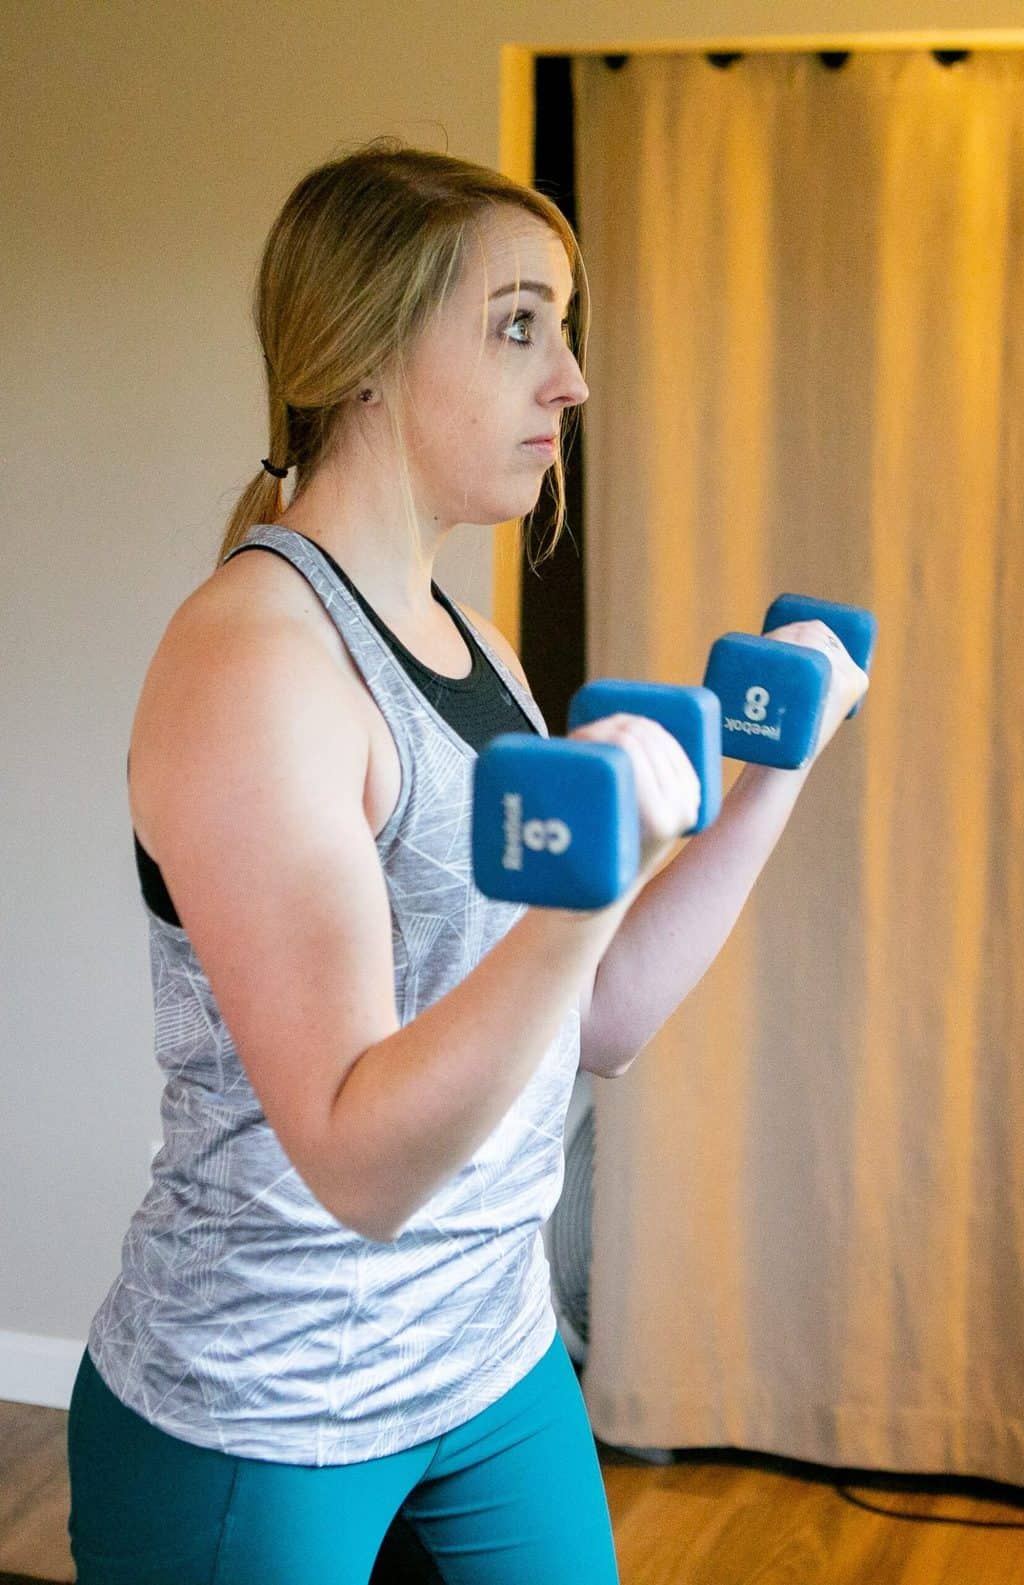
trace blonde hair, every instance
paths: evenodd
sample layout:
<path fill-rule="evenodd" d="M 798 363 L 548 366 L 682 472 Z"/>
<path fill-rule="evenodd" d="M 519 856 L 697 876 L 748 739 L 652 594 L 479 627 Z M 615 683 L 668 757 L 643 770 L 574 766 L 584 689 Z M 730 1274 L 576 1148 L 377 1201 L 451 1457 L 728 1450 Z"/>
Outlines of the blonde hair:
<path fill-rule="evenodd" d="M 342 435 L 354 412 L 353 398 L 368 380 L 383 381 L 396 372 L 404 385 L 407 354 L 428 320 L 443 304 L 464 263 L 466 231 L 497 206 L 516 206 L 547 224 L 564 245 L 577 297 L 575 343 L 582 371 L 589 332 L 589 289 L 575 232 L 555 203 L 543 194 L 485 166 L 381 136 L 311 171 L 292 191 L 272 227 L 262 254 L 252 309 L 266 368 L 270 463 L 295 467 L 298 494 Z M 262 468 L 237 501 L 220 547 L 218 563 L 244 539 L 252 524 L 273 522 L 284 509 L 282 482 Z M 531 568 L 552 554 L 565 525 L 565 475 L 561 436 L 549 478 L 556 503 L 550 543 Z M 402 488 L 412 540 L 419 545 L 401 414 L 388 402 L 391 429 L 401 466 Z M 576 405 L 567 413 L 566 432 L 574 434 L 580 411 Z M 527 519 L 517 520 L 518 534 L 531 525 L 536 506 Z"/>

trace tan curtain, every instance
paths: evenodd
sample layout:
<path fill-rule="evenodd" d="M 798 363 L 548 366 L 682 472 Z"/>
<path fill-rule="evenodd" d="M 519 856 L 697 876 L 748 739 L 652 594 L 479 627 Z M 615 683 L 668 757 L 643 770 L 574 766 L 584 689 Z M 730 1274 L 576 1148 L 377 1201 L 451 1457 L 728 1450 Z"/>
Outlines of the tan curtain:
<path fill-rule="evenodd" d="M 696 55 L 636 55 L 618 72 L 596 58 L 575 60 L 579 221 L 594 303 L 585 461 L 589 674 L 698 683 L 712 638 L 726 629 L 758 630 L 770 597 L 786 589 L 873 607 L 881 623 L 868 703 L 821 760 L 732 937 L 706 977 L 622 1079 L 597 1083 L 591 1341 L 583 1385 L 596 1434 L 612 1443 L 662 1447 L 730 1445 L 831 1464 L 971 1474 L 1024 1483 L 1024 643 L 1024 66 L 1019 54 L 982 53 L 949 70 L 924 53 L 856 54 L 836 73 L 814 56 L 750 55 L 723 72 Z"/>

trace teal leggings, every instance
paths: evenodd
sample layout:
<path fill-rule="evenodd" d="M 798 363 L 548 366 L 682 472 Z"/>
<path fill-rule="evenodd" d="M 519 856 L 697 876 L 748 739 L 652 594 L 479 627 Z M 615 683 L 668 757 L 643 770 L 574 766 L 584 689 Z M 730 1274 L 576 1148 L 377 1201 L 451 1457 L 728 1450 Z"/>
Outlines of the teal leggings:
<path fill-rule="evenodd" d="M 67 1430 L 72 1505 L 68 1529 L 79 1585 L 368 1585 L 381 1544 L 395 1516 L 401 1514 L 425 1549 L 444 1585 L 617 1585 L 618 1575 L 603 1481 L 583 1398 L 565 1346 L 557 1334 L 545 1357 L 495 1404 L 439 1437 L 394 1454 L 353 1464 L 317 1467 L 239 1457 L 188 1443 L 149 1424 L 111 1394 L 85 1351 L 74 1386 Z"/>

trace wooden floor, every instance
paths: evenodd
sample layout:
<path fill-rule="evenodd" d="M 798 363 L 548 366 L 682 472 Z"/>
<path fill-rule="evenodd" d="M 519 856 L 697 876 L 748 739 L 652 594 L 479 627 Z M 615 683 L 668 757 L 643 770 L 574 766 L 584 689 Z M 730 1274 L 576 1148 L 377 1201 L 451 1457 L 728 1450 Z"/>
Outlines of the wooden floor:
<path fill-rule="evenodd" d="M 602 1460 L 623 1585 L 1024 1585 L 1024 1530 L 984 1530 L 895 1520 L 864 1512 L 842 1500 L 829 1485 L 767 1470 L 706 1461 L 652 1466 L 602 1447 Z M 62 1581 L 75 1579 L 65 1529 L 69 1500 L 65 1459 L 66 1412 L 0 1401 L 0 1570 Z M 1024 1523 L 1024 1506 L 958 1497 L 859 1490 L 858 1494 L 879 1505 L 908 1512 Z"/>

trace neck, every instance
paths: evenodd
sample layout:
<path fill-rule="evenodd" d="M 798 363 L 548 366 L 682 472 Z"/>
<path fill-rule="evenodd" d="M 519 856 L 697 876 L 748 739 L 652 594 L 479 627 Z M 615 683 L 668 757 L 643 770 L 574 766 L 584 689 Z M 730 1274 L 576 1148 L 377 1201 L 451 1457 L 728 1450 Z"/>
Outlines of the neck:
<path fill-rule="evenodd" d="M 328 552 L 340 565 L 373 608 L 390 625 L 414 626 L 436 623 L 437 607 L 431 588 L 437 554 L 453 525 L 443 526 L 420 515 L 418 521 L 422 552 L 410 543 L 410 531 L 401 504 L 366 491 L 356 495 L 350 483 L 342 494 L 335 481 L 327 488 L 315 478 L 274 521 L 307 536 Z"/>

